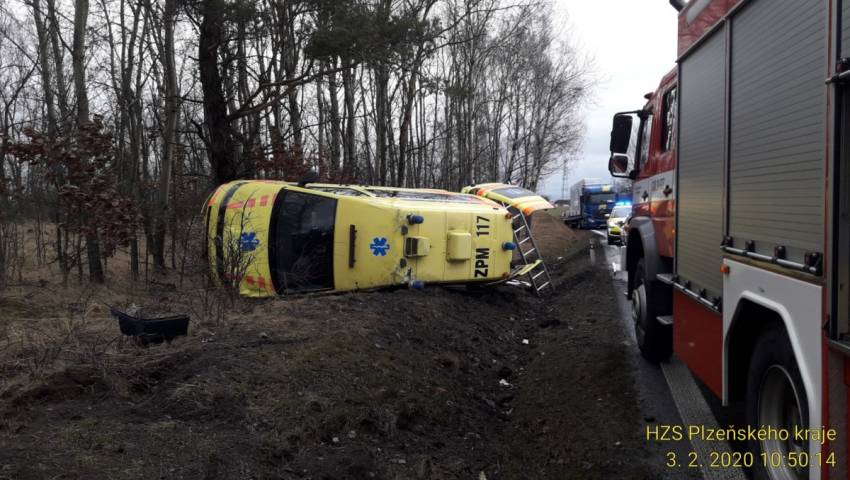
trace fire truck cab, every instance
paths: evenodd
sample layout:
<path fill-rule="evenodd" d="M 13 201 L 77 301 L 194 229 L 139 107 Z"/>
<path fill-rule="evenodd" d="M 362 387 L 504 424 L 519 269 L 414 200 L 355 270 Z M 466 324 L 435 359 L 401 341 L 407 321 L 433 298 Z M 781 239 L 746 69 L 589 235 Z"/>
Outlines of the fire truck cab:
<path fill-rule="evenodd" d="M 850 53 L 850 0 L 697 0 L 671 3 L 680 10 L 677 67 L 665 76 L 642 109 L 614 115 L 608 168 L 614 176 L 634 179 L 633 213 L 623 235 L 628 283 L 636 334 L 642 354 L 651 361 L 664 361 L 674 352 L 708 388 L 726 404 L 743 401 L 749 426 L 760 431 L 768 427 L 791 433 L 789 439 L 748 439 L 748 453 L 756 479 L 850 479 L 850 420 L 850 168 Z M 834 438 L 826 443 L 793 435 L 806 428 Z"/>

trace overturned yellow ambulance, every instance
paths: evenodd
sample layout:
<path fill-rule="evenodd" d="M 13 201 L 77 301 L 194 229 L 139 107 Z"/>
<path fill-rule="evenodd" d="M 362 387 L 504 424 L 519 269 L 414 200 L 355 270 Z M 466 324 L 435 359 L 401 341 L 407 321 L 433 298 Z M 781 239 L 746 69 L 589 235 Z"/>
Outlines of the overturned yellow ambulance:
<path fill-rule="evenodd" d="M 514 249 L 511 215 L 505 208 L 487 199 L 440 190 L 408 189 L 321 184 L 296 185 L 284 181 L 233 181 L 220 186 L 206 204 L 207 253 L 213 277 L 217 283 L 237 286 L 243 296 L 262 297 L 327 290 L 344 291 L 402 285 L 419 287 L 427 283 L 490 283 L 507 279 L 510 275 L 512 254 Z"/>

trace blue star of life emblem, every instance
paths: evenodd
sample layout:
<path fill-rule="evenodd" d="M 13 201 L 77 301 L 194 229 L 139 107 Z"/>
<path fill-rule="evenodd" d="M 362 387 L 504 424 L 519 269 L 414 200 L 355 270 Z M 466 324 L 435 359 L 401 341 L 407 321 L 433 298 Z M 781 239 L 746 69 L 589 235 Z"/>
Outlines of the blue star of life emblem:
<path fill-rule="evenodd" d="M 375 237 L 369 247 L 371 249 L 374 256 L 386 256 L 390 248 L 387 238 L 383 237 Z"/>
<path fill-rule="evenodd" d="M 255 232 L 247 232 L 241 234 L 240 242 L 241 250 L 247 252 L 255 251 L 259 245 L 260 241 L 257 237 Z"/>

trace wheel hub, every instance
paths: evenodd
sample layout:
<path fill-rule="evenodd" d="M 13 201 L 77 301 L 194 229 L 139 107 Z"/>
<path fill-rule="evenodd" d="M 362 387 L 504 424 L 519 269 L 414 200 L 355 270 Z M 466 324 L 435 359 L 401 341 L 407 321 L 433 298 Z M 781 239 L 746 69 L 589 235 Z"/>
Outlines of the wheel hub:
<path fill-rule="evenodd" d="M 788 371 L 780 365 L 772 365 L 763 375 L 759 394 L 758 417 L 760 425 L 772 426 L 778 429 L 784 429 L 789 432 L 789 439 L 784 441 L 777 438 L 772 438 L 761 441 L 761 450 L 766 456 L 766 462 L 767 470 L 772 480 L 799 480 L 808 478 L 808 472 L 806 468 L 792 468 L 787 465 L 788 454 L 793 453 L 797 455 L 808 450 L 807 442 L 795 440 L 794 432 L 796 428 L 805 428 L 799 396 L 793 381 Z M 778 459 L 781 454 L 782 462 L 771 463 L 771 455 Z"/>
<path fill-rule="evenodd" d="M 643 322 L 643 308 L 642 299 L 644 296 L 644 291 L 645 287 L 641 283 L 635 290 L 632 295 L 632 299 L 631 303 L 632 307 L 632 317 L 634 324 L 636 337 L 638 345 L 642 345 L 645 334 Z"/>

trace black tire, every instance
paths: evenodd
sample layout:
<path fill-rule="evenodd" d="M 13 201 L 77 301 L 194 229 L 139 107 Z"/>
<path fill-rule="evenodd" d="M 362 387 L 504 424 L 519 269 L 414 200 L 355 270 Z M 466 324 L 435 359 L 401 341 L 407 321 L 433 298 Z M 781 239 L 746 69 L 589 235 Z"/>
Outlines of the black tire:
<path fill-rule="evenodd" d="M 653 282 L 647 282 L 645 271 L 645 260 L 640 258 L 635 268 L 634 287 L 632 294 L 632 317 L 634 324 L 636 340 L 642 356 L 652 362 L 660 362 L 668 359 L 672 353 L 672 328 L 662 324 L 657 320 L 659 308 L 664 308 L 659 303 L 663 301 L 653 287 Z"/>
<path fill-rule="evenodd" d="M 783 459 L 787 459 L 790 452 L 808 451 L 808 442 L 794 442 L 794 427 L 808 428 L 809 417 L 807 396 L 790 342 L 783 329 L 771 328 L 763 333 L 757 341 L 751 358 L 747 377 L 746 414 L 748 424 L 757 429 L 770 425 L 778 429 L 787 429 L 791 432 L 789 440 L 784 442 L 776 439 L 750 441 L 748 446 L 755 458 L 761 459 L 764 452 L 769 459 L 775 452 L 779 452 Z M 808 469 L 790 469 L 784 460 L 782 466 L 774 469 L 766 468 L 763 461 L 757 461 L 752 469 L 755 480 L 808 479 Z"/>

